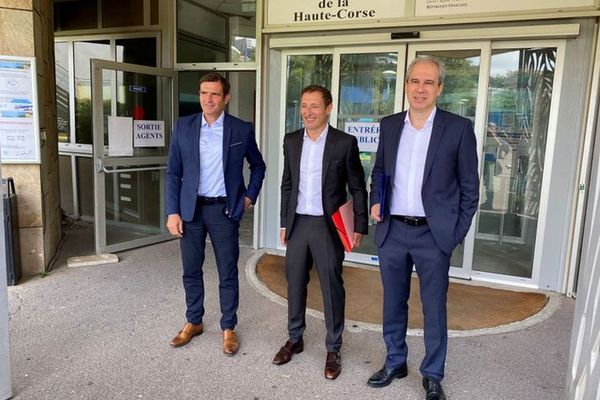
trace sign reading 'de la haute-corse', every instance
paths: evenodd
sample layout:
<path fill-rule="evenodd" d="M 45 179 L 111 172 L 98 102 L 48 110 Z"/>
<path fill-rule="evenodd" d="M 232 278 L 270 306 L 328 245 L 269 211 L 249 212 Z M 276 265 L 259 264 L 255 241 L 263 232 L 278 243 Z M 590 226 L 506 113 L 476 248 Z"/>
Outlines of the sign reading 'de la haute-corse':
<path fill-rule="evenodd" d="M 329 23 L 333 22 L 348 23 L 393 18 L 402 18 L 405 14 L 405 0 L 397 0 L 392 2 L 386 0 L 275 0 L 268 0 L 267 25 L 284 25 L 308 23 Z"/>

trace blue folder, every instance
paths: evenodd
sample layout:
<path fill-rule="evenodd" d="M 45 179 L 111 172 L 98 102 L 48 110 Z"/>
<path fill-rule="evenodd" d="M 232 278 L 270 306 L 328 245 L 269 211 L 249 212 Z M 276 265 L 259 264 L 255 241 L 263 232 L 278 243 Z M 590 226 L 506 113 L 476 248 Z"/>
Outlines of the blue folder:
<path fill-rule="evenodd" d="M 378 178 L 378 188 L 380 203 L 380 211 L 379 216 L 381 221 L 383 221 L 384 211 L 386 206 L 386 202 L 387 192 L 389 181 L 389 175 L 385 174 L 381 174 Z"/>

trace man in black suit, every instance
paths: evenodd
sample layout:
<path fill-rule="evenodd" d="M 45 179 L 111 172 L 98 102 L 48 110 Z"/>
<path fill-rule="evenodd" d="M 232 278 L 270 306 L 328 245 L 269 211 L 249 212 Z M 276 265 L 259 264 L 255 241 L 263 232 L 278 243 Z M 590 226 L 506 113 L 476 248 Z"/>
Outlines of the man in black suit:
<path fill-rule="evenodd" d="M 301 114 L 305 128 L 286 134 L 284 141 L 284 168 L 281 187 L 281 225 L 280 238 L 282 245 L 287 246 L 286 259 L 286 276 L 288 284 L 288 331 L 289 339 L 272 360 L 274 364 L 281 365 L 290 361 L 293 354 L 303 352 L 303 333 L 305 329 L 305 314 L 309 271 L 314 261 L 319 277 L 323 296 L 325 321 L 327 331 L 326 344 L 327 353 L 324 374 L 327 379 L 335 379 L 341 373 L 341 362 L 340 351 L 344 326 L 345 291 L 343 286 L 342 267 L 344 248 L 331 218 L 334 213 L 347 201 L 347 187 L 353 199 L 354 223 L 354 234 L 350 239 L 356 247 L 360 244 L 362 236 L 368 232 L 367 196 L 364 171 L 360 162 L 357 138 L 332 127 L 327 123 L 332 107 L 332 96 L 328 89 L 314 84 L 303 89 L 301 100 Z"/>

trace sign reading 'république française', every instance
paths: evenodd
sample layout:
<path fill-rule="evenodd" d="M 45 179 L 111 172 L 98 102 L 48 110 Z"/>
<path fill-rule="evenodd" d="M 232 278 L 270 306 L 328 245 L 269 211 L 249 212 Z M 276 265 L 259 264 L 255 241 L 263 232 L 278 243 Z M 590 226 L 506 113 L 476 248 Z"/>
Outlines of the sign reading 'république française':
<path fill-rule="evenodd" d="M 338 22 L 338 23 L 375 20 L 385 18 L 400 18 L 404 17 L 405 11 L 405 0 L 396 1 L 392 3 L 388 0 L 289 0 L 285 1 L 275 0 L 270 0 L 268 4 L 268 14 L 267 19 L 269 25 L 309 23 L 323 23 Z"/>
<path fill-rule="evenodd" d="M 471 0 L 417 0 L 415 4 L 415 16 L 432 16 L 437 15 L 460 14 L 492 13 L 503 12 L 514 12 L 539 10 L 556 8 L 563 9 L 588 6 L 593 7 L 595 0 L 513 0 L 493 1 Z"/>

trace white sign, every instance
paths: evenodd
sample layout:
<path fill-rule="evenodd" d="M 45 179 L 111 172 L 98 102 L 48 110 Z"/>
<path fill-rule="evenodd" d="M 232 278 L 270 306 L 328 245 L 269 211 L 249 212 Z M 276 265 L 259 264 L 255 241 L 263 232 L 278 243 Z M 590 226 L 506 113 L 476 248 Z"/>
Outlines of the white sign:
<path fill-rule="evenodd" d="M 120 117 L 108 116 L 108 141 L 109 145 L 108 152 L 108 156 L 133 156 L 132 133 L 132 125 L 133 119 L 130 117 Z"/>
<path fill-rule="evenodd" d="M 494 1 L 472 0 L 416 0 L 415 7 L 415 16 L 432 16 L 454 14 L 466 14 L 489 13 L 538 10 L 549 9 L 561 9 L 588 6 L 595 6 L 595 0 L 510 0 Z"/>
<path fill-rule="evenodd" d="M 345 131 L 350 134 L 356 136 L 358 142 L 359 150 L 362 152 L 376 152 L 379 140 L 380 129 L 379 122 L 347 122 L 345 125 Z"/>
<path fill-rule="evenodd" d="M 267 0 L 267 25 L 327 24 L 334 23 L 352 23 L 394 18 L 401 18 L 405 17 L 406 0 L 398 0 L 392 1 L 384 0 L 273 0 Z"/>
<path fill-rule="evenodd" d="M 35 58 L 19 58 L 4 56 L 0 56 L 0 138 L 1 158 L 2 162 L 29 163 L 40 163 L 39 148 L 39 140 L 37 114 Z"/>
<path fill-rule="evenodd" d="M 134 147 L 164 147 L 165 145 L 164 121 L 142 120 L 136 120 L 134 123 Z"/>

